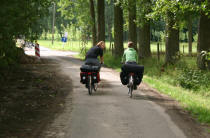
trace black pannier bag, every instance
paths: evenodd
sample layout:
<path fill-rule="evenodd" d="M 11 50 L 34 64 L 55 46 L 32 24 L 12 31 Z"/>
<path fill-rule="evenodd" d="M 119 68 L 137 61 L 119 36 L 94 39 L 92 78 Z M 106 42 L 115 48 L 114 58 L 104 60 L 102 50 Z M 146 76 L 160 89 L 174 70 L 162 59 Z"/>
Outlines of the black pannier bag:
<path fill-rule="evenodd" d="M 133 73 L 138 73 L 136 74 L 140 73 L 143 74 L 144 70 L 144 66 L 132 64 L 124 64 L 121 68 L 123 72 L 128 72 L 128 73 L 132 72 Z"/>
<path fill-rule="evenodd" d="M 141 83 L 143 76 L 143 74 L 141 73 L 136 73 L 134 76 L 134 83 L 135 85 L 139 85 Z"/>
<path fill-rule="evenodd" d="M 125 72 L 120 72 L 120 76 L 121 82 L 123 85 L 127 85 L 129 80 L 128 81 L 129 77 L 128 79 L 128 74 Z"/>
<path fill-rule="evenodd" d="M 80 81 L 82 84 L 86 84 L 87 80 L 87 76 L 88 78 L 87 73 L 88 72 L 81 72 L 80 75 Z"/>
<path fill-rule="evenodd" d="M 100 68 L 99 66 L 94 66 L 86 65 L 82 65 L 80 68 L 81 72 L 99 72 Z"/>
<path fill-rule="evenodd" d="M 127 75 L 127 81 L 123 80 L 120 81 L 123 83 L 122 81 L 124 81 L 124 84 L 122 85 L 126 85 L 126 82 L 128 85 L 128 79 L 129 79 L 128 77 L 129 73 L 133 73 L 135 74 L 134 77 L 134 83 L 135 85 L 139 85 L 141 83 L 143 76 L 144 70 L 144 66 L 132 64 L 124 64 L 121 68 L 123 74 L 122 76 L 125 75 Z M 120 76 L 121 77 L 121 73 Z"/>
<path fill-rule="evenodd" d="M 97 72 L 92 72 L 92 80 L 94 83 L 98 83 L 99 82 L 97 74 Z"/>

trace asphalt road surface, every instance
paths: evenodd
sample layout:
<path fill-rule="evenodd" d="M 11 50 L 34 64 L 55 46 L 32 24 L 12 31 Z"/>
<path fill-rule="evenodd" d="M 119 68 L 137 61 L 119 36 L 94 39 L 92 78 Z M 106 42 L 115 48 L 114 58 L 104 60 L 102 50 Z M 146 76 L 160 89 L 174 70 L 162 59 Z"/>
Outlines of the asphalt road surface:
<path fill-rule="evenodd" d="M 122 85 L 120 81 L 119 73 L 111 69 L 102 67 L 100 74 L 102 80 L 99 85 L 97 92 L 95 92 L 90 96 L 87 89 L 80 82 L 80 68 L 84 61 L 72 58 L 73 52 L 66 52 L 54 51 L 41 47 L 41 56 L 47 58 L 53 58 L 61 69 L 62 73 L 70 77 L 72 81 L 72 91 L 65 100 L 66 100 L 65 109 L 61 114 L 58 114 L 51 124 L 44 131 L 43 129 L 42 137 L 47 138 L 203 138 L 208 137 L 204 132 L 202 127 L 178 106 L 177 102 L 173 101 L 169 97 L 158 94 L 155 90 L 151 89 L 150 87 L 143 83 L 139 86 L 138 90 L 134 91 L 132 100 L 128 95 L 128 88 Z M 34 54 L 34 51 L 30 50 L 29 49 L 28 54 Z"/>

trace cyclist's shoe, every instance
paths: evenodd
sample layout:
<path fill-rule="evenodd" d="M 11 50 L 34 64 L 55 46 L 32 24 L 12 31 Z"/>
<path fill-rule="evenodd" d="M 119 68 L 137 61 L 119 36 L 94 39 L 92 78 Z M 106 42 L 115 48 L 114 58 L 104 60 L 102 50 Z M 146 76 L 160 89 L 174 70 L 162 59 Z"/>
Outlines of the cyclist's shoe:
<path fill-rule="evenodd" d="M 137 90 L 137 85 L 134 85 L 134 90 Z"/>
<path fill-rule="evenodd" d="M 85 87 L 88 88 L 88 85 L 86 83 Z"/>

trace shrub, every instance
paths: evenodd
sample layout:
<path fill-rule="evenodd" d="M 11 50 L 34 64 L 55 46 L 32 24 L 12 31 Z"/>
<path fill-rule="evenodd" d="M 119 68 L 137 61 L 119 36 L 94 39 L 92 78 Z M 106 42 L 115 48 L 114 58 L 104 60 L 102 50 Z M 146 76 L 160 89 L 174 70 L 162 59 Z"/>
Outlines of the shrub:
<path fill-rule="evenodd" d="M 198 90 L 201 86 L 208 87 L 209 82 L 210 84 L 210 80 L 208 76 L 207 74 L 206 76 L 206 73 L 200 70 L 185 68 L 184 70 L 183 68 L 178 77 L 178 81 L 181 87 L 182 86 L 184 88 L 189 89 Z"/>

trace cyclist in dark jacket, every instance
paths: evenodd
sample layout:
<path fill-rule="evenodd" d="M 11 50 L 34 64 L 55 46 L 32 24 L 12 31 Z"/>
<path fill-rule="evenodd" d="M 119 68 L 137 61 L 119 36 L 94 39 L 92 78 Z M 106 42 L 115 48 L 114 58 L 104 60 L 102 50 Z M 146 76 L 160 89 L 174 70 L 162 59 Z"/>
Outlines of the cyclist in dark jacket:
<path fill-rule="evenodd" d="M 90 49 L 89 50 L 86 55 L 85 60 L 85 64 L 89 64 L 93 65 L 100 66 L 100 63 L 103 64 L 104 60 L 103 55 L 103 51 L 105 47 L 105 45 L 104 41 L 99 41 L 101 42 L 98 42 L 96 46 L 95 46 Z M 100 56 L 100 62 L 99 61 L 97 57 Z"/>

